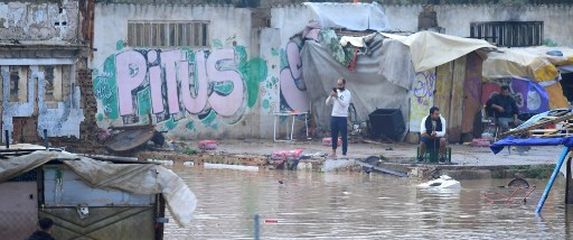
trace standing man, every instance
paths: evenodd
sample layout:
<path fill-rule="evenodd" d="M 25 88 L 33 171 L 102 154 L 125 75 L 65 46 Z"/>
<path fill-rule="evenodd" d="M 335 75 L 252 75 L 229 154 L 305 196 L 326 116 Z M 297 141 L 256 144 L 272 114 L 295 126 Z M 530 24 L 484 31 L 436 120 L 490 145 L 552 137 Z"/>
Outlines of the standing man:
<path fill-rule="evenodd" d="M 339 78 L 336 84 L 336 88 L 333 88 L 330 94 L 326 100 L 326 105 L 332 104 L 333 106 L 331 114 L 331 127 L 332 149 L 331 157 L 336 159 L 336 152 L 338 140 L 338 133 L 340 132 L 342 139 L 342 155 L 346 157 L 348 145 L 347 126 L 348 108 L 351 101 L 351 94 L 349 90 L 345 89 L 346 80 L 343 78 Z"/>
<path fill-rule="evenodd" d="M 520 124 L 518 117 L 519 111 L 515 101 L 510 94 L 510 90 L 508 86 L 501 86 L 501 93 L 493 96 L 487 101 L 486 106 L 487 110 L 493 113 L 494 121 L 501 127 L 502 131 L 506 131 L 510 129 L 510 125 L 516 126 Z"/>
<path fill-rule="evenodd" d="M 51 230 L 53 226 L 54 222 L 49 218 L 43 218 L 39 220 L 38 225 L 39 229 L 30 236 L 27 240 L 54 240 L 54 239 L 51 235 Z"/>
<path fill-rule="evenodd" d="M 440 161 L 443 162 L 445 161 L 446 141 L 445 137 L 446 133 L 446 123 L 445 119 L 441 116 L 439 112 L 439 108 L 434 106 L 430 108 L 429 115 L 424 118 L 421 123 L 420 131 L 421 135 L 420 146 L 420 154 L 418 157 L 419 162 L 423 161 L 424 156 L 428 147 L 435 151 L 435 149 L 439 147 L 440 155 Z"/>

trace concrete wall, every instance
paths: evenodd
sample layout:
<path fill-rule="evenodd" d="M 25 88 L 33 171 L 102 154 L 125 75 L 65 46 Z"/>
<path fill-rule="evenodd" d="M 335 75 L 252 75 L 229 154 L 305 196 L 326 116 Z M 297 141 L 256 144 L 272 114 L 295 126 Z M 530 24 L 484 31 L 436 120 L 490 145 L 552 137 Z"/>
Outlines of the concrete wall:
<path fill-rule="evenodd" d="M 70 41 L 76 38 L 77 34 L 79 17 L 78 6 L 78 1 L 66 0 L 56 2 L 44 1 L 36 1 L 40 3 L 25 2 L 21 1 L 3 2 L 0 3 L 0 36 L 4 39 L 16 39 L 20 41 Z"/>
<path fill-rule="evenodd" d="M 272 78 L 268 72 L 267 61 L 257 56 L 251 56 L 251 10 L 224 6 L 206 6 L 155 4 L 103 4 L 97 3 L 95 12 L 94 48 L 98 48 L 90 65 L 94 70 L 94 88 L 98 104 L 98 111 L 96 118 L 100 127 L 118 126 L 130 124 L 143 124 L 152 121 L 159 130 L 168 132 L 171 136 L 179 138 L 244 137 L 272 137 L 272 129 L 264 124 L 272 121 L 270 103 L 273 93 L 271 84 Z M 129 20 L 148 21 L 187 21 L 196 20 L 208 22 L 208 48 L 194 49 L 186 47 L 164 48 L 133 48 L 125 45 L 128 33 L 127 29 Z M 260 45 L 271 46 L 267 42 Z"/>
<path fill-rule="evenodd" d="M 434 6 L 437 16 L 438 24 L 445 29 L 446 34 L 466 37 L 470 37 L 470 23 L 484 21 L 544 21 L 544 40 L 549 40 L 555 42 L 559 45 L 573 47 L 573 23 L 571 20 L 573 17 L 573 5 L 533 5 L 513 6 L 487 5 L 438 5 Z M 385 12 L 388 16 L 391 25 L 395 30 L 410 31 L 417 31 L 417 23 L 418 15 L 422 10 L 422 5 L 384 5 Z"/>

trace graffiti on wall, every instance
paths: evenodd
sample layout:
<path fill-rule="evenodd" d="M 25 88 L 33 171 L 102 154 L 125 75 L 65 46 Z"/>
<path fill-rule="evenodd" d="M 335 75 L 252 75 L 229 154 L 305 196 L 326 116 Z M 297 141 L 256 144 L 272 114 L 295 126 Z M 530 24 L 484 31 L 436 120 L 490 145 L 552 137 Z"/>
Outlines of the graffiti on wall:
<path fill-rule="evenodd" d="M 481 103 L 486 104 L 487 102 L 493 95 L 498 94 L 501 90 L 501 85 L 509 85 L 512 96 L 516 102 L 520 112 L 537 113 L 549 110 L 549 102 L 547 93 L 543 87 L 538 84 L 531 81 L 519 79 L 515 78 L 515 79 L 496 81 L 498 82 L 489 82 L 482 85 L 482 90 Z"/>
<path fill-rule="evenodd" d="M 420 123 L 424 117 L 428 115 L 428 110 L 432 107 L 435 87 L 436 78 L 436 74 L 434 69 L 428 71 L 416 73 L 416 78 L 413 87 L 413 96 L 410 98 L 411 104 L 410 131 L 415 132 L 420 132 Z"/>
<path fill-rule="evenodd" d="M 172 129 L 176 127 L 181 119 L 188 119 L 184 124 L 187 129 L 193 129 L 197 126 L 189 116 L 196 116 L 205 127 L 218 128 L 220 120 L 229 125 L 240 121 L 247 109 L 252 108 L 257 102 L 260 86 L 266 78 L 267 70 L 265 61 L 259 58 L 248 59 L 246 49 L 241 46 L 236 46 L 224 48 L 221 46 L 211 50 L 173 49 L 122 49 L 117 53 L 110 56 L 105 60 L 102 72 L 95 72 L 94 83 L 95 96 L 100 100 L 100 112 L 96 118 L 101 121 L 106 118 L 113 120 L 121 117 L 124 122 L 135 121 L 143 121 L 149 115 L 153 116 L 168 129 Z M 118 48 L 122 48 L 123 44 L 118 44 Z"/>
<path fill-rule="evenodd" d="M 280 90 L 281 102 L 281 110 L 292 110 L 302 112 L 309 111 L 309 103 L 306 92 L 306 88 L 303 77 L 302 61 L 300 56 L 301 46 L 296 40 L 292 40 L 287 43 L 285 50 L 281 52 Z"/>

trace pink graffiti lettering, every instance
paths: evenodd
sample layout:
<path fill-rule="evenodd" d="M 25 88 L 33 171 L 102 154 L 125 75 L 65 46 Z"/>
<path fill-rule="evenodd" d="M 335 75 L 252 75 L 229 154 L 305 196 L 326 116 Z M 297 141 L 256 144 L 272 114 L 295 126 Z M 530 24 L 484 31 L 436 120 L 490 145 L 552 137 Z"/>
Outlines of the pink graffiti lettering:
<path fill-rule="evenodd" d="M 118 83 L 118 90 L 120 106 L 120 111 L 121 115 L 126 115 L 133 114 L 134 110 L 133 108 L 132 91 L 140 85 L 141 85 L 145 78 L 147 73 L 147 66 L 145 58 L 140 53 L 133 51 L 129 51 L 116 55 L 116 62 L 120 63 L 116 68 L 116 73 L 119 80 Z"/>
<path fill-rule="evenodd" d="M 137 98 L 137 91 L 150 86 L 152 109 L 155 114 L 163 113 L 167 110 L 169 114 L 175 114 L 184 109 L 191 114 L 199 114 L 210 108 L 222 117 L 230 117 L 237 116 L 244 110 L 246 102 L 246 90 L 243 79 L 236 69 L 237 65 L 234 49 L 218 49 L 211 52 L 207 58 L 205 52 L 201 51 L 196 52 L 195 59 L 188 60 L 186 52 L 179 50 L 162 51 L 158 50 L 152 50 L 147 53 L 147 61 L 143 54 L 135 50 L 129 50 L 116 55 L 116 69 L 120 112 L 122 116 L 134 114 L 136 107 L 133 100 Z M 215 90 L 217 85 L 222 86 L 220 91 Z M 158 66 L 156 60 L 160 61 Z"/>
<path fill-rule="evenodd" d="M 212 52 L 207 61 L 207 75 L 211 78 L 210 80 L 215 83 L 219 82 L 221 83 L 230 82 L 233 87 L 233 91 L 227 96 L 220 95 L 215 91 L 209 98 L 209 102 L 214 110 L 221 115 L 226 117 L 231 116 L 240 109 L 243 104 L 244 94 L 244 90 L 243 82 L 240 75 L 234 69 L 226 69 L 221 66 L 224 66 L 223 62 L 234 62 L 234 53 L 233 49 L 220 49 Z"/>
<path fill-rule="evenodd" d="M 285 102 L 281 105 L 285 105 L 293 110 L 304 112 L 309 110 L 309 103 L 306 92 L 306 89 L 301 89 L 300 86 L 304 85 L 302 71 L 302 63 L 300 55 L 300 50 L 297 44 L 291 41 L 287 44 L 286 51 L 288 66 L 280 71 L 280 90 Z"/>

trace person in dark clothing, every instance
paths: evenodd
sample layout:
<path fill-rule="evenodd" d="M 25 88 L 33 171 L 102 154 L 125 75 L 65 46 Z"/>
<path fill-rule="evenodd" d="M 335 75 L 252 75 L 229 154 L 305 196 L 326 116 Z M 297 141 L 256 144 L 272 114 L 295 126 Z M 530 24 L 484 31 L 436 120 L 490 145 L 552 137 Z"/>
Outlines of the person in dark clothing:
<path fill-rule="evenodd" d="M 511 125 L 516 126 L 520 124 L 518 117 L 519 111 L 515 101 L 510 94 L 510 90 L 508 86 L 501 86 L 501 93 L 493 96 L 487 101 L 486 106 L 489 115 L 493 118 L 503 131 L 508 131 Z"/>
<path fill-rule="evenodd" d="M 49 218 L 43 218 L 39 220 L 38 224 L 39 230 L 35 231 L 31 236 L 26 239 L 28 240 L 55 240 L 51 235 L 52 225 L 53 227 L 54 221 Z"/>

